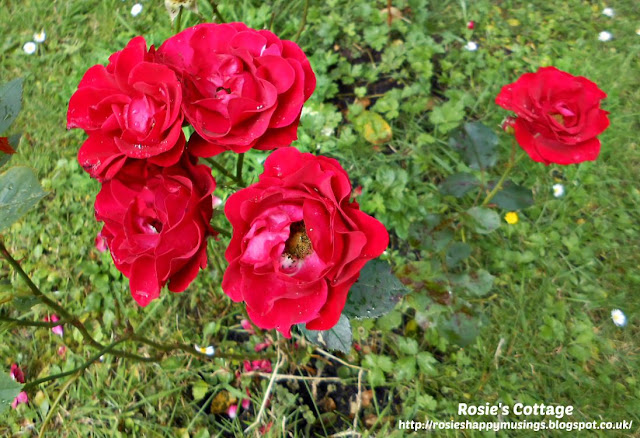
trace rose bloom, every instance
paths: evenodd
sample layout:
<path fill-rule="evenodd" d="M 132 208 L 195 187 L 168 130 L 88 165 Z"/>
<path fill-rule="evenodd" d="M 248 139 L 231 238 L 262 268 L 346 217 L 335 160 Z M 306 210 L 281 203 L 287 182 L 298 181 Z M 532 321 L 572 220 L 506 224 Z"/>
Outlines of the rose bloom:
<path fill-rule="evenodd" d="M 291 325 L 302 323 L 310 330 L 326 330 L 336 325 L 346 301 L 349 290 L 359 277 L 360 271 L 366 262 L 380 255 L 387 247 L 389 238 L 385 227 L 378 221 L 359 210 L 358 202 L 350 201 L 351 186 L 347 173 L 335 159 L 300 152 L 293 147 L 275 150 L 265 161 L 265 169 L 258 182 L 232 195 L 226 203 L 225 213 L 233 227 L 233 236 L 225 254 L 229 265 L 223 278 L 222 289 L 235 302 L 245 301 L 249 317 L 258 326 L 265 329 L 276 329 L 289 338 Z"/>
<path fill-rule="evenodd" d="M 504 86 L 496 98 L 496 103 L 504 108 L 515 112 L 517 116 L 513 125 L 517 142 L 535 162 L 552 163 L 564 165 L 594 160 L 599 156 L 600 142 L 596 137 L 609 126 L 608 113 L 600 108 L 600 101 L 607 96 L 595 83 L 583 77 L 577 77 L 552 67 L 541 68 L 535 73 L 525 73 L 514 83 Z"/>
<path fill-rule="evenodd" d="M 315 76 L 304 53 L 294 42 L 280 39 L 268 30 L 254 30 L 241 23 L 214 24 L 208 23 L 191 27 L 168 39 L 158 50 L 158 59 L 175 69 L 182 81 L 184 101 L 183 106 L 186 117 L 197 133 L 190 138 L 189 151 L 198 156 L 209 157 L 227 150 L 242 153 L 252 148 L 266 150 L 289 145 L 297 138 L 297 130 L 302 106 L 315 89 Z"/>
<path fill-rule="evenodd" d="M 107 66 L 97 65 L 90 68 L 85 74 L 70 101 L 67 116 L 67 128 L 83 128 L 90 135 L 79 151 L 78 158 L 81 165 L 94 177 L 100 179 L 110 179 L 122 168 L 127 158 L 148 159 L 150 163 L 166 166 L 174 164 L 178 161 L 184 149 L 185 139 L 182 129 L 183 115 L 181 111 L 182 95 L 181 87 L 174 72 L 167 66 L 154 62 L 154 49 L 147 51 L 145 39 L 136 37 L 121 51 L 112 55 Z"/>
<path fill-rule="evenodd" d="M 105 222 L 101 234 L 106 241 L 116 267 L 128 278 L 132 295 L 141 306 L 145 306 L 159 296 L 160 290 L 168 281 L 168 289 L 173 292 L 183 292 L 195 277 L 200 269 L 206 267 L 206 238 L 213 233 L 210 223 L 212 212 L 212 193 L 216 185 L 208 166 L 195 164 L 192 158 L 185 155 L 178 165 L 161 167 L 136 160 L 123 167 L 116 177 L 103 184 L 95 203 L 96 219 Z"/>

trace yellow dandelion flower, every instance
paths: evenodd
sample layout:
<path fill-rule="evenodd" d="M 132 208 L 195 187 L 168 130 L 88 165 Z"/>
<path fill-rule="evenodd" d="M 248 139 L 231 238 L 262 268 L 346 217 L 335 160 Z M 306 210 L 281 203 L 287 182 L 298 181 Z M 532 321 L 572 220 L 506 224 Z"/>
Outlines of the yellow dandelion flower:
<path fill-rule="evenodd" d="M 504 217 L 506 222 L 511 225 L 516 224 L 519 220 L 518 214 L 515 212 L 508 212 Z"/>

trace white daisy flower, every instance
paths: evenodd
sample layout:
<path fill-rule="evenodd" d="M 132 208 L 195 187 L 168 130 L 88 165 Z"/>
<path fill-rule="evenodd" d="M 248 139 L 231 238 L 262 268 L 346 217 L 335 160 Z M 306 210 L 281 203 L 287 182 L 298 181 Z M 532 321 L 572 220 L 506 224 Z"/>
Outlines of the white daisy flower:
<path fill-rule="evenodd" d="M 46 34 L 44 30 L 41 31 L 37 33 L 35 33 L 33 37 L 35 42 L 38 43 L 43 43 L 46 39 Z"/>
<path fill-rule="evenodd" d="M 31 41 L 28 41 L 30 42 L 25 43 L 23 47 L 24 52 L 30 55 L 36 52 L 37 47 L 35 43 Z"/>
<path fill-rule="evenodd" d="M 477 43 L 473 41 L 468 41 L 464 47 L 464 49 L 465 49 L 469 51 L 475 51 L 479 48 L 478 47 Z"/>
<path fill-rule="evenodd" d="M 613 36 L 612 35 L 610 32 L 606 31 L 601 31 L 598 36 L 598 40 L 604 42 L 611 40 Z"/>
<path fill-rule="evenodd" d="M 611 311 L 611 316 L 613 321 L 615 325 L 619 327 L 623 327 L 627 324 L 627 320 L 625 315 L 622 311 L 618 309 L 615 309 Z"/>
<path fill-rule="evenodd" d="M 564 187 L 562 184 L 554 184 L 552 188 L 553 190 L 553 196 L 557 198 L 561 197 L 565 194 Z"/>
<path fill-rule="evenodd" d="M 142 12 L 143 8 L 142 4 L 138 3 L 137 3 L 132 7 L 131 11 L 131 15 L 135 17 L 136 16 L 140 14 Z"/>
<path fill-rule="evenodd" d="M 194 348 L 199 352 L 208 356 L 213 356 L 215 353 L 215 349 L 213 346 L 201 347 L 196 344 L 194 344 Z"/>
<path fill-rule="evenodd" d="M 602 14 L 608 17 L 613 17 L 615 14 L 614 10 L 611 8 L 609 7 L 607 7 L 603 9 Z"/>

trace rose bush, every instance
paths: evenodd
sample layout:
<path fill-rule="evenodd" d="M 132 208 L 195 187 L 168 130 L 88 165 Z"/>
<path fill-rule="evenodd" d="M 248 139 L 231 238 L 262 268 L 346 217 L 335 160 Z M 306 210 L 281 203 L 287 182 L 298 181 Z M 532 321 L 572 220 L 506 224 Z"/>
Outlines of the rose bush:
<path fill-rule="evenodd" d="M 509 123 L 514 129 L 517 142 L 533 160 L 547 164 L 553 163 L 565 165 L 597 159 L 600 149 L 600 142 L 596 137 L 609 126 L 608 112 L 600 108 L 600 101 L 607 96 L 596 84 L 584 77 L 571 75 L 554 67 L 541 68 L 535 73 L 524 73 L 516 82 L 503 86 L 495 102 L 503 108 L 516 112 L 517 118 Z"/>
<path fill-rule="evenodd" d="M 346 172 L 335 159 L 299 152 L 295 147 L 275 150 L 266 160 L 264 170 L 258 182 L 232 195 L 226 203 L 225 213 L 233 227 L 233 236 L 225 254 L 229 265 L 223 278 L 222 289 L 233 301 L 246 303 L 248 314 L 257 326 L 267 329 L 275 328 L 289 338 L 291 325 L 302 323 L 310 330 L 327 330 L 337 323 L 346 300 L 348 291 L 358 278 L 360 271 L 367 261 L 379 256 L 387 248 L 389 236 L 383 224 L 362 212 L 355 200 L 351 201 L 351 185 Z"/>
<path fill-rule="evenodd" d="M 227 150 L 242 153 L 252 148 L 267 150 L 290 145 L 297 137 L 297 129 L 303 103 L 309 98 L 315 88 L 315 76 L 304 53 L 294 42 L 280 39 L 268 30 L 254 30 L 241 23 L 216 24 L 206 23 L 189 28 L 166 40 L 158 50 L 158 60 L 172 67 L 180 78 L 183 88 L 183 106 L 185 115 L 197 133 L 190 138 L 189 151 L 198 156 L 209 157 Z"/>
<path fill-rule="evenodd" d="M 169 67 L 156 63 L 153 46 L 148 52 L 144 38 L 136 37 L 130 41 L 123 50 L 112 55 L 107 66 L 97 65 L 90 68 L 83 77 L 76 91 L 70 99 L 67 117 L 67 128 L 83 128 L 90 135 L 78 152 L 79 163 L 94 177 L 102 180 L 112 178 L 123 166 L 127 158 L 148 159 L 150 163 L 167 166 L 177 163 L 185 147 L 185 137 L 182 130 L 183 115 L 181 110 L 182 90 L 175 74 Z"/>
<path fill-rule="evenodd" d="M 196 164 L 194 160 L 185 155 L 178 164 L 168 167 L 160 167 L 140 160 L 130 162 L 122 168 L 116 177 L 104 183 L 96 198 L 95 207 L 97 220 L 105 222 L 100 235 L 105 239 L 116 267 L 129 279 L 132 296 L 143 307 L 159 296 L 160 290 L 168 281 L 168 289 L 174 292 L 183 292 L 199 272 L 207 263 L 206 238 L 214 233 L 210 223 L 212 212 L 212 193 L 215 187 L 215 181 L 208 166 Z"/>

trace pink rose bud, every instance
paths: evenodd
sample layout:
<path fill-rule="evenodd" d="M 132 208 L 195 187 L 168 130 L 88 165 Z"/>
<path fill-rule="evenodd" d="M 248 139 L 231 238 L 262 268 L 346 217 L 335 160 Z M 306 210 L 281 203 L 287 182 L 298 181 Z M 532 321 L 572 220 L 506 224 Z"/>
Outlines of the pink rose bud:
<path fill-rule="evenodd" d="M 99 232 L 95 239 L 95 245 L 96 249 L 100 252 L 105 252 L 108 248 L 106 239 L 103 237 L 101 232 Z"/>
<path fill-rule="evenodd" d="M 64 332 L 62 325 L 57 325 L 59 326 L 55 326 L 51 329 L 53 333 L 57 335 L 62 337 Z M 50 317 L 45 317 L 44 320 L 46 322 L 55 322 L 59 321 L 59 317 L 55 314 Z"/>
<path fill-rule="evenodd" d="M 475 26 L 475 22 L 472 20 L 470 21 L 468 21 L 467 26 L 468 29 L 473 30 Z"/>
<path fill-rule="evenodd" d="M 18 395 L 13 401 L 11 405 L 12 409 L 16 409 L 19 404 L 24 404 L 28 403 L 28 396 L 26 392 L 22 391 Z"/>
<path fill-rule="evenodd" d="M 261 351 L 267 348 L 271 345 L 271 342 L 269 340 L 265 340 L 267 341 L 259 343 L 254 347 L 254 351 L 257 352 Z"/>
<path fill-rule="evenodd" d="M 222 199 L 216 196 L 212 196 L 212 203 L 213 209 L 215 209 L 222 205 Z"/>
<path fill-rule="evenodd" d="M 253 326 L 247 319 L 243 319 L 241 322 L 241 324 L 242 328 L 248 332 L 250 334 L 255 334 L 255 330 Z"/>
<path fill-rule="evenodd" d="M 20 367 L 16 364 L 15 363 L 11 365 L 10 373 L 10 377 L 14 380 L 20 383 L 25 383 L 25 379 L 24 374 Z"/>
<path fill-rule="evenodd" d="M 242 407 L 245 411 L 246 410 L 250 407 L 250 403 L 251 403 L 250 399 L 246 398 L 247 399 L 243 399 L 242 403 Z"/>
<path fill-rule="evenodd" d="M 238 405 L 236 404 L 229 406 L 228 411 L 227 413 L 230 419 L 235 419 L 237 416 Z"/>
<path fill-rule="evenodd" d="M 64 357 L 66 353 L 66 346 L 62 345 L 58 348 L 57 353 L 58 355 L 62 357 Z"/>

